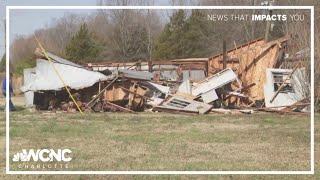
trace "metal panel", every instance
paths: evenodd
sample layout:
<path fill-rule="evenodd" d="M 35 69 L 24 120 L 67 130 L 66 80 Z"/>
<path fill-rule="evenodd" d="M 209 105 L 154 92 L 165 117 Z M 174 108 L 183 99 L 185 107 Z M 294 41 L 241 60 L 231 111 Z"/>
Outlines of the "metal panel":
<path fill-rule="evenodd" d="M 80 65 L 67 60 L 57 56 L 49 52 L 47 52 L 47 54 L 51 59 L 53 62 L 63 64 L 72 66 L 80 68 L 84 68 L 84 67 Z"/>
<path fill-rule="evenodd" d="M 217 95 L 215 90 L 214 89 L 209 91 L 205 93 L 204 93 L 201 95 L 202 99 L 205 103 L 210 103 L 218 99 L 219 98 L 218 95 Z"/>
<path fill-rule="evenodd" d="M 123 74 L 123 76 L 127 77 L 128 78 L 138 79 L 143 80 L 152 80 L 153 76 L 153 74 L 149 72 L 142 71 L 138 71 L 132 70 L 122 69 L 124 70 L 119 70 L 119 72 Z"/>
<path fill-rule="evenodd" d="M 191 94 L 191 85 L 189 80 L 185 80 L 183 83 L 182 82 L 178 88 L 177 92 L 181 93 L 190 94 Z"/>
<path fill-rule="evenodd" d="M 227 84 L 236 80 L 238 81 L 237 75 L 234 73 L 232 69 L 228 68 L 221 71 L 207 78 L 198 84 L 193 87 L 192 91 L 192 95 L 197 96 L 203 93 L 205 93 L 213 89 L 216 89 L 221 87 Z"/>
<path fill-rule="evenodd" d="M 166 86 L 164 86 L 154 83 L 150 82 L 146 82 L 148 83 L 157 89 L 161 92 L 165 94 L 169 94 L 170 90 L 170 87 Z"/>
<path fill-rule="evenodd" d="M 57 63 L 52 63 L 61 76 L 67 86 L 73 89 L 80 89 L 91 86 L 99 81 L 108 80 L 113 78 L 113 75 L 107 76 L 103 75 L 102 73 L 91 71 L 85 69 L 63 64 Z M 64 86 L 59 77 L 52 66 L 49 61 L 41 59 L 37 59 L 37 64 L 35 68 L 35 77 L 32 81 L 25 84 L 20 88 L 22 92 L 30 91 L 47 90 L 61 90 Z"/>

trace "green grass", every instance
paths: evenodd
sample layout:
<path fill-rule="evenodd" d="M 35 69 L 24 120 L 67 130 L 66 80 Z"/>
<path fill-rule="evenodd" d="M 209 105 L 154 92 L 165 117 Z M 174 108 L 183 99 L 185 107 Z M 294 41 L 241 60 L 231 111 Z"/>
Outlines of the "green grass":
<path fill-rule="evenodd" d="M 27 146 L 35 148 L 46 147 L 53 147 L 58 148 L 67 147 L 73 150 L 74 159 L 71 163 L 76 170 L 169 170 L 266 170 L 308 170 L 309 149 L 308 145 L 310 137 L 308 128 L 309 124 L 308 116 L 291 116 L 287 117 L 269 114 L 247 115 L 215 115 L 193 116 L 153 113 L 132 114 L 114 113 L 78 114 L 56 113 L 29 113 L 25 111 L 21 112 L 15 112 L 11 114 L 11 152 L 13 153 Z M 16 168 L 13 162 L 11 168 Z"/>
<path fill-rule="evenodd" d="M 77 114 L 37 112 L 33 113 L 24 110 L 11 113 L 10 123 L 10 155 L 24 148 L 68 148 L 73 151 L 72 155 L 73 159 L 69 164 L 70 170 L 309 170 L 310 150 L 309 146 L 310 138 L 310 118 L 306 116 L 297 116 L 272 114 L 232 115 L 218 115 L 214 114 L 195 116 L 191 116 L 161 113 L 142 113 L 138 114 L 116 113 L 87 113 L 83 115 Z M 17 163 L 11 162 L 11 170 L 18 170 Z M 4 134 L 4 123 L 1 123 L 0 134 Z M 78 176 L 78 178 L 85 178 L 88 176 Z"/>

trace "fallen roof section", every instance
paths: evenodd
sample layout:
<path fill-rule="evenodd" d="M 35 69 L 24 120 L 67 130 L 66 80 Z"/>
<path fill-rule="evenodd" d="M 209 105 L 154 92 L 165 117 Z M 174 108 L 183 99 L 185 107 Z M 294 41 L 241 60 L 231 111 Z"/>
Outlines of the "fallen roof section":
<path fill-rule="evenodd" d="M 36 67 L 35 68 L 33 77 L 33 81 L 29 82 L 25 84 L 20 88 L 22 92 L 32 91 L 49 90 L 61 90 L 64 86 L 63 82 L 60 80 L 59 76 L 57 72 L 62 76 L 62 78 L 66 86 L 70 87 L 72 89 L 80 89 L 92 86 L 94 84 L 99 81 L 109 80 L 113 78 L 113 75 L 109 76 L 106 76 L 101 73 L 88 70 L 71 65 L 67 64 L 63 64 L 55 62 L 50 62 L 46 60 L 42 59 L 37 59 Z M 67 63 L 70 62 L 66 60 Z M 53 66 L 55 67 L 54 70 Z"/>
<path fill-rule="evenodd" d="M 153 74 L 149 72 L 141 71 L 132 70 L 124 69 L 120 69 L 122 70 L 118 70 L 124 77 L 129 78 L 143 80 L 152 80 L 153 76 Z"/>
<path fill-rule="evenodd" d="M 47 56 L 49 57 L 51 61 L 56 63 L 63 64 L 76 67 L 80 68 L 84 68 L 84 67 L 78 64 L 72 62 L 68 60 L 64 59 L 49 52 L 46 52 Z M 35 51 L 35 54 L 41 58 L 39 59 L 47 59 L 46 57 L 38 47 Z"/>

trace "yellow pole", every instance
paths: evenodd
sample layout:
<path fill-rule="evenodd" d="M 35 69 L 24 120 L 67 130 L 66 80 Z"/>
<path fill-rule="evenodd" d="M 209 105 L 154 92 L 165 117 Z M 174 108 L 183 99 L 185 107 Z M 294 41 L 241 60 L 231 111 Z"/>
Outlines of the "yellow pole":
<path fill-rule="evenodd" d="M 75 104 L 80 113 L 83 114 L 83 112 L 75 100 L 67 86 L 62 77 L 59 73 L 51 59 L 47 54 L 45 50 L 36 36 L 34 35 L 37 42 L 41 50 L 44 54 L 45 56 L 48 60 L 52 66 L 54 70 L 63 84 L 64 87 L 67 91 L 72 100 Z"/>

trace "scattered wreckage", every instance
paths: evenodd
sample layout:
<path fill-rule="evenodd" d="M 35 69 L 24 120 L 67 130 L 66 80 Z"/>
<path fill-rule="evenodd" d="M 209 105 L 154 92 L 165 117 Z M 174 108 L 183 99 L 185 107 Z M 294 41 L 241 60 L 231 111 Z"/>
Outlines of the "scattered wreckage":
<path fill-rule="evenodd" d="M 74 112 L 78 110 L 100 112 L 109 111 L 113 112 L 120 111 L 134 113 L 149 110 L 156 112 L 166 112 L 204 114 L 209 112 L 220 113 L 232 113 L 236 112 L 250 114 L 256 111 L 261 111 L 282 113 L 307 112 L 310 107 L 310 89 L 305 67 L 295 58 L 295 67 L 290 69 L 280 68 L 283 63 L 288 63 L 285 54 L 289 37 L 285 37 L 269 42 L 260 39 L 238 46 L 228 51 L 224 50 L 221 54 L 208 58 L 177 59 L 168 61 L 158 61 L 119 63 L 91 63 L 84 65 L 76 64 L 47 52 L 37 49 L 35 53 L 37 56 L 36 67 L 24 70 L 24 84 L 21 89 L 25 96 L 26 107 L 34 107 L 39 110 L 63 111 Z M 71 94 L 66 93 L 68 89 Z"/>

